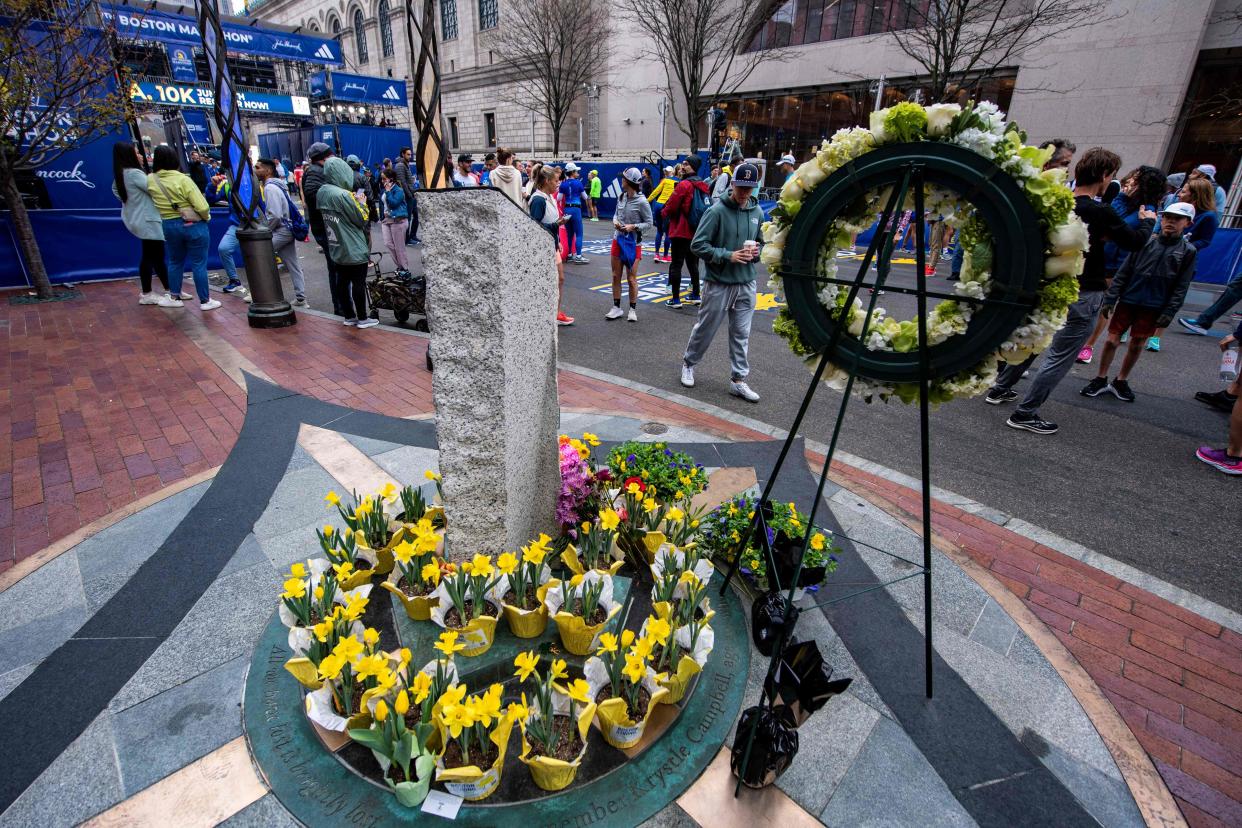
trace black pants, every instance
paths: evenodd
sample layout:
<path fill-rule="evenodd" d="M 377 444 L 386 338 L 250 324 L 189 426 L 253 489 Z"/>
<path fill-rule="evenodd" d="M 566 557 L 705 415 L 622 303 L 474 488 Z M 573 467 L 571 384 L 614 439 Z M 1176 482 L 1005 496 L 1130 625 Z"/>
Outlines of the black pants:
<path fill-rule="evenodd" d="M 408 209 L 408 222 L 406 238 L 407 242 L 418 238 L 419 215 L 416 198 L 412 195 L 407 195 Z"/>
<path fill-rule="evenodd" d="M 333 300 L 340 309 L 336 313 L 346 319 L 355 318 L 359 320 L 366 318 L 366 289 L 367 263 L 360 264 L 336 264 L 337 276 L 337 294 Z"/>
<path fill-rule="evenodd" d="M 333 311 L 335 315 L 349 317 L 349 315 L 344 314 L 338 298 L 338 267 L 331 258 L 326 230 L 311 231 L 316 242 L 322 250 L 327 263 L 327 272 L 331 297 L 333 304 Z"/>
<path fill-rule="evenodd" d="M 681 275 L 682 264 L 685 263 L 691 278 L 691 295 L 697 298 L 700 294 L 700 284 L 699 261 L 690 248 L 691 239 L 679 238 L 672 238 L 671 243 L 671 263 L 669 271 L 669 278 L 674 302 L 680 299 Z"/>
<path fill-rule="evenodd" d="M 139 268 L 139 276 L 142 293 L 150 293 L 152 289 L 152 274 L 157 275 L 166 292 L 169 287 L 164 243 L 162 239 L 155 240 L 141 239 L 141 256 Z"/>

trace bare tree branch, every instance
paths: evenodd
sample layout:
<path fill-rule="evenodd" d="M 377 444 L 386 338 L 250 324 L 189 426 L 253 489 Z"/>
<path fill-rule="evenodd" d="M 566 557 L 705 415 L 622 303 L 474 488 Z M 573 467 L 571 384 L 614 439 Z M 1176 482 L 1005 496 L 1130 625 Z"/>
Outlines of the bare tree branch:
<path fill-rule="evenodd" d="M 517 103 L 542 114 L 553 128 L 553 154 L 559 154 L 561 135 L 566 120 L 588 85 L 603 75 L 607 67 L 608 53 L 597 45 L 608 42 L 610 24 L 608 0 L 507 0 L 505 7 L 506 22 L 495 32 L 488 35 L 487 44 L 500 64 L 516 75 L 514 83 L 519 96 Z"/>

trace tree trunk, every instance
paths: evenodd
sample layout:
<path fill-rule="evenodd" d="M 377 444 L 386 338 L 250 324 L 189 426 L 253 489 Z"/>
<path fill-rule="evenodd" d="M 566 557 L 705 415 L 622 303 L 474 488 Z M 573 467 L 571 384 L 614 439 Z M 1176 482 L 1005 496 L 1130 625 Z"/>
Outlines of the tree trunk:
<path fill-rule="evenodd" d="M 559 150 L 561 134 L 561 127 L 553 124 L 553 159 L 559 159 Z"/>
<path fill-rule="evenodd" d="M 28 214 L 11 170 L 4 166 L 0 171 L 0 186 L 3 190 L 4 200 L 11 213 L 11 218 L 22 256 L 25 262 L 26 269 L 32 279 L 40 299 L 48 299 L 52 298 L 52 289 L 44 263 L 35 238 Z"/>
<path fill-rule="evenodd" d="M 700 130 L 702 126 L 700 118 L 696 118 L 693 105 L 694 100 L 687 96 L 685 100 L 686 106 L 686 116 L 689 128 L 688 132 L 688 136 L 690 140 L 690 152 L 694 154 L 698 154 L 700 147 Z"/>

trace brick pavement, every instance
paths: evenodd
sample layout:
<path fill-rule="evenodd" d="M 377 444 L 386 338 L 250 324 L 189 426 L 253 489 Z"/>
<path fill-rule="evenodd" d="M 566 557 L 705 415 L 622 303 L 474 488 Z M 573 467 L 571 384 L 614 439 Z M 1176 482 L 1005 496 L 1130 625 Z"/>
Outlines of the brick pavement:
<path fill-rule="evenodd" d="M 244 395 L 160 310 L 137 306 L 130 283 L 87 285 L 85 301 L 35 306 L 0 305 L 0 419 L 0 571 L 84 524 L 176 480 L 220 463 L 232 446 L 243 417 Z M 988 569 L 1050 627 L 1112 702 L 1149 754 L 1192 826 L 1242 825 L 1242 636 L 1108 574 L 938 500 L 934 503 L 934 532 Z M 230 302 L 204 319 L 204 325 L 282 385 L 314 397 L 393 416 L 424 415 L 431 410 L 430 377 L 422 366 L 426 340 L 378 329 L 359 331 L 304 314 L 295 328 L 258 332 L 247 327 L 243 304 Z M 561 405 L 567 408 L 603 411 L 691 427 L 733 439 L 764 439 L 764 435 L 682 405 L 563 370 L 560 375 Z M 843 464 L 834 464 L 835 478 L 910 524 L 919 513 L 919 496 L 914 490 Z"/>

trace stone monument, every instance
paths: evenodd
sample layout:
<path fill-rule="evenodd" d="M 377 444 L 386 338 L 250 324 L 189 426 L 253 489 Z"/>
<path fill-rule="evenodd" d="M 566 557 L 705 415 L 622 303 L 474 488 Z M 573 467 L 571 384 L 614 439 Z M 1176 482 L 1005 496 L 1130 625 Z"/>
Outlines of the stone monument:
<path fill-rule="evenodd" d="M 453 560 L 465 560 L 474 554 L 515 551 L 542 532 L 554 534 L 555 504 L 560 485 L 558 452 L 559 406 L 556 368 L 558 287 L 554 245 L 549 235 L 533 224 L 527 213 L 496 189 L 421 190 L 418 195 L 433 365 L 433 393 L 446 516 L 446 555 Z"/>

